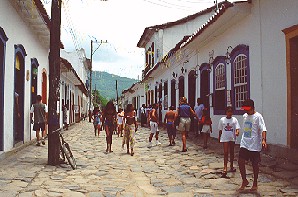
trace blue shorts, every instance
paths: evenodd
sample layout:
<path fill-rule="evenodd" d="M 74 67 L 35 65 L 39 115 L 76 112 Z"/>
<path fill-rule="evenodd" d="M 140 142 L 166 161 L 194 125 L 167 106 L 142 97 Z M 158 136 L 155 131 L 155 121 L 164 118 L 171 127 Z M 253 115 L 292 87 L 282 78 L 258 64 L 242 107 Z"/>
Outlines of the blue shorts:
<path fill-rule="evenodd" d="M 176 137 L 176 128 L 174 124 L 174 122 L 167 122 L 167 132 L 169 137 L 173 136 Z"/>

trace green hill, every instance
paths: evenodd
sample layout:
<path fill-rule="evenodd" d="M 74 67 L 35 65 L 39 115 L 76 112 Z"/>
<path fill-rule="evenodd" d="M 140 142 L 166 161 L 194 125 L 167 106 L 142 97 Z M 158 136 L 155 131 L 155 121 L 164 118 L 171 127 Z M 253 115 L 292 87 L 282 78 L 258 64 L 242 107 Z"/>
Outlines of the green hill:
<path fill-rule="evenodd" d="M 92 74 L 92 89 L 95 89 L 96 84 L 96 88 L 103 97 L 107 98 L 107 100 L 114 99 L 116 98 L 116 79 L 118 82 L 118 93 L 119 97 L 120 97 L 123 90 L 126 89 L 130 88 L 133 84 L 137 82 L 137 80 L 129 78 L 123 77 L 117 76 L 119 75 L 110 74 L 106 72 L 97 71 L 93 71 Z"/>

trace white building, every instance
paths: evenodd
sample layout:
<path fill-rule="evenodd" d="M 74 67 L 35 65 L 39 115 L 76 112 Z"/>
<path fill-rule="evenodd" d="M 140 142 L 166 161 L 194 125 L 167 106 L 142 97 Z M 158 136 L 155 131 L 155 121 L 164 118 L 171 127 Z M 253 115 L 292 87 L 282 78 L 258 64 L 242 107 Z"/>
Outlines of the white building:
<path fill-rule="evenodd" d="M 137 116 L 139 120 L 141 117 L 140 108 L 143 106 L 141 105 L 146 103 L 145 96 L 145 92 L 144 83 L 136 82 L 138 83 L 134 83 L 131 87 L 126 90 L 123 90 L 121 100 L 123 110 L 124 109 L 126 109 L 127 104 L 133 104 L 137 112 Z"/>
<path fill-rule="evenodd" d="M 35 138 L 35 134 L 30 123 L 30 110 L 32 103 L 35 103 L 36 95 L 41 95 L 43 103 L 48 104 L 49 86 L 49 71 L 50 25 L 50 20 L 40 0 L 1 0 L 0 3 L 0 99 L 0 153 L 4 151 L 8 151 L 17 146 L 26 143 Z M 60 91 L 61 104 L 63 103 L 63 98 L 69 99 L 69 106 L 70 110 L 69 115 L 70 119 L 69 123 L 79 121 L 83 115 L 85 116 L 87 112 L 87 94 L 86 83 L 88 70 L 89 66 L 87 65 L 84 51 L 82 50 L 74 54 L 65 56 L 61 58 L 61 86 Z M 62 126 L 62 107 L 59 103 L 60 109 L 61 128 Z M 69 89 L 65 89 L 66 85 Z M 82 57 L 79 60 L 78 56 Z M 16 104 L 18 99 L 18 105 Z"/>
<path fill-rule="evenodd" d="M 88 63 L 84 49 L 80 49 L 82 50 L 71 52 L 67 52 L 64 50 L 60 50 L 61 62 L 61 66 L 60 68 L 61 72 L 60 79 L 61 83 L 60 90 L 60 112 L 61 110 L 60 122 L 61 128 L 63 123 L 62 108 L 63 105 L 66 105 L 67 109 L 68 124 L 72 124 L 80 121 L 84 117 L 88 116 L 88 108 L 89 100 L 87 88 L 88 86 L 88 79 L 89 67 Z"/>
<path fill-rule="evenodd" d="M 251 0 L 232 3 L 226 2 L 219 5 L 219 10 L 202 23 L 196 23 L 196 29 L 190 34 L 185 33 L 170 51 L 162 57 L 155 58 L 158 53 L 147 53 L 150 61 L 146 57 L 146 63 L 152 61 L 153 56 L 157 62 L 153 61 L 143 74 L 143 81 L 148 89 L 146 93 L 147 104 L 159 101 L 163 102 L 163 110 L 170 105 L 177 107 L 179 97 L 186 96 L 191 106 L 195 105 L 196 98 L 201 97 L 210 111 L 213 122 L 213 137 L 218 137 L 217 124 L 220 118 L 225 115 L 224 110 L 226 106 L 231 105 L 235 108 L 235 115 L 241 123 L 243 113 L 240 109 L 242 102 L 247 98 L 252 98 L 255 102 L 256 110 L 263 114 L 268 131 L 267 137 L 268 143 L 293 148 L 298 148 L 298 132 L 297 128 L 298 120 L 298 103 L 296 99 L 298 95 L 298 78 L 296 72 L 298 65 L 298 1 L 294 0 L 281 1 L 277 0 Z M 153 43 L 174 44 L 166 41 L 171 40 L 171 34 L 164 36 L 162 40 L 158 36 L 158 31 L 149 32 L 145 30 L 139 42 L 146 38 L 143 45 L 137 44 L 147 51 L 150 46 L 156 51 L 161 47 Z M 178 28 L 184 29 L 189 21 L 182 21 Z"/>
<path fill-rule="evenodd" d="M 15 146 L 31 140 L 36 135 L 31 131 L 30 116 L 30 105 L 35 102 L 35 98 L 37 94 L 42 95 L 43 100 L 46 104 L 48 96 L 48 86 L 49 66 L 48 57 L 50 36 L 49 26 L 50 20 L 41 2 L 28 0 L 21 1 L 15 0 L 4 0 L 0 2 L 0 93 L 0 151 L 6 151 L 11 149 Z M 18 95 L 19 107 L 17 110 L 15 103 L 16 102 L 15 91 Z M 19 118 L 17 112 L 19 112 Z"/>

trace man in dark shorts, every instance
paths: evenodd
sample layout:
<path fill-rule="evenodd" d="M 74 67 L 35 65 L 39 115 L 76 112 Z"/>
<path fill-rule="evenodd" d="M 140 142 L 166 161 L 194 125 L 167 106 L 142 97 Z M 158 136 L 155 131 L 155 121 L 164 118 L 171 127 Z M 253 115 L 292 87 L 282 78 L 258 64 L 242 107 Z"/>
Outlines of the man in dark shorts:
<path fill-rule="evenodd" d="M 45 141 L 44 138 L 46 135 L 47 114 L 47 106 L 41 102 L 42 98 L 40 95 L 37 95 L 36 99 L 36 103 L 32 105 L 31 110 L 30 119 L 31 117 L 31 123 L 33 122 L 34 124 L 33 125 L 33 130 L 36 131 L 36 135 L 37 141 L 36 145 L 39 146 L 40 146 L 40 131 L 42 131 L 42 137 L 41 142 L 44 146 L 45 145 Z M 34 122 L 33 121 L 32 119 L 34 116 Z"/>
<path fill-rule="evenodd" d="M 242 179 L 242 184 L 239 190 L 244 190 L 249 183 L 246 177 L 245 161 L 251 161 L 252 163 L 254 179 L 253 184 L 250 190 L 255 191 L 258 189 L 257 182 L 259 171 L 260 154 L 261 150 L 267 148 L 266 137 L 266 131 L 267 131 L 264 120 L 261 114 L 255 111 L 254 104 L 254 100 L 248 99 L 244 101 L 241 109 L 245 110 L 246 113 L 242 116 L 244 117 L 243 124 L 243 133 L 242 138 L 240 144 L 239 158 L 238 163 Z"/>
<path fill-rule="evenodd" d="M 169 111 L 165 113 L 164 123 L 166 124 L 167 130 L 168 135 L 170 144 L 168 145 L 171 146 L 175 145 L 176 129 L 174 122 L 177 115 L 176 116 L 176 112 L 174 112 L 175 107 L 174 106 L 170 106 Z"/>

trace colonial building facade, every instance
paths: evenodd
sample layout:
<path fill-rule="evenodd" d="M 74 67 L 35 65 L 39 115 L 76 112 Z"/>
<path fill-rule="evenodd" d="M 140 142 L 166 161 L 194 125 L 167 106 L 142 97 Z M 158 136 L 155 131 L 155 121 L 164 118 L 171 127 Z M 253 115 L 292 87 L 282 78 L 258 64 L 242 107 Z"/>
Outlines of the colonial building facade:
<path fill-rule="evenodd" d="M 30 109 L 32 104 L 35 103 L 37 95 L 41 95 L 43 103 L 48 104 L 49 86 L 49 66 L 50 20 L 44 7 L 40 0 L 4 0 L 0 2 L 0 101 L 0 153 L 4 151 L 8 151 L 19 145 L 23 144 L 30 141 L 35 138 L 35 133 L 30 122 Z M 84 50 L 77 53 L 82 53 L 80 61 L 72 63 L 72 57 L 61 57 L 61 81 L 60 85 L 61 95 L 60 108 L 56 110 L 60 115 L 62 128 L 62 103 L 67 101 L 71 110 L 69 117 L 72 117 L 71 123 L 79 120 L 86 112 L 87 98 L 86 81 L 89 68 L 86 63 L 86 59 L 84 55 Z M 63 70 L 66 66 L 68 69 Z"/>
<path fill-rule="evenodd" d="M 177 107 L 179 97 L 186 96 L 190 105 L 194 107 L 196 98 L 201 97 L 209 110 L 214 123 L 212 137 L 218 137 L 217 124 L 220 118 L 225 115 L 224 110 L 226 106 L 233 106 L 235 110 L 235 115 L 241 123 L 243 113 L 240 109 L 242 102 L 247 98 L 255 99 L 255 106 L 257 111 L 263 114 L 268 131 L 268 143 L 294 148 L 298 148 L 297 111 L 298 107 L 297 96 L 297 83 L 298 79 L 296 73 L 298 62 L 297 48 L 298 44 L 298 15 L 296 11 L 298 7 L 298 2 L 294 0 L 279 1 L 275 0 L 268 1 L 264 0 L 251 0 L 231 3 L 225 2 L 219 5 L 219 9 L 201 24 L 197 22 L 196 30 L 189 34 L 185 33 L 175 45 L 159 59 L 155 55 L 154 65 L 149 68 L 145 67 L 142 83 L 147 87 L 145 94 L 147 105 L 159 101 L 162 105 L 162 116 L 170 105 Z M 158 47 L 155 43 L 162 43 L 169 44 L 165 41 L 171 39 L 171 34 L 167 35 L 167 39 L 158 40 L 158 31 L 147 33 L 146 28 L 137 46 L 146 50 L 150 47 L 157 51 Z M 184 21 L 175 28 L 184 29 L 189 21 Z M 153 60 L 146 56 L 146 63 Z M 146 37 L 146 44 L 141 44 Z M 146 53 L 151 55 L 156 53 Z"/>

